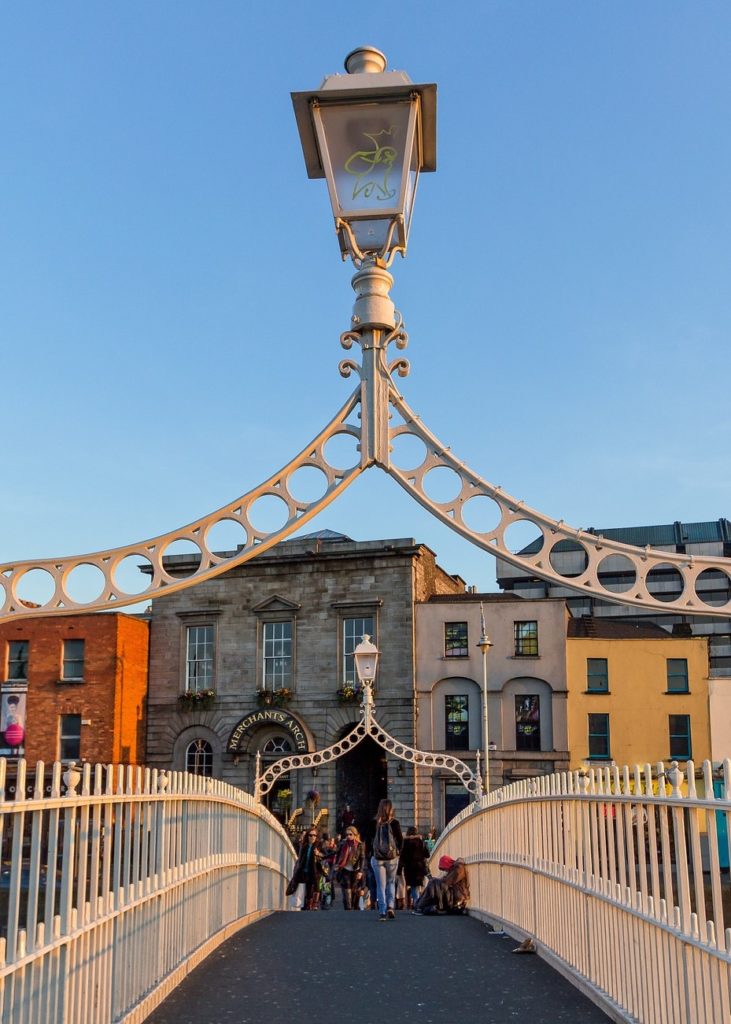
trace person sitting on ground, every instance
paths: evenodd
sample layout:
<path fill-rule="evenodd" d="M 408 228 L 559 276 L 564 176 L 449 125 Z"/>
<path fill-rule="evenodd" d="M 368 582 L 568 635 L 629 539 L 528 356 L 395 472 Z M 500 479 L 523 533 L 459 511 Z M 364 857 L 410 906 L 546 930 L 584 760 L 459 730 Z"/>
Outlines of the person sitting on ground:
<path fill-rule="evenodd" d="M 465 862 L 461 859 L 456 860 L 444 854 L 439 861 L 439 869 L 446 873 L 440 878 L 434 878 L 430 880 L 419 899 L 413 912 L 418 915 L 435 913 L 439 914 L 463 912 L 469 900 L 469 886 Z"/>

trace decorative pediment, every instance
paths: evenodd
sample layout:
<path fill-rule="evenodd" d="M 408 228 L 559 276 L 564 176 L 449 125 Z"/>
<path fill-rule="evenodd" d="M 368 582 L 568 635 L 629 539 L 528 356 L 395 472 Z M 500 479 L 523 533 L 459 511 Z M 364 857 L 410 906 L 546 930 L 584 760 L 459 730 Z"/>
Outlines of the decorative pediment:
<path fill-rule="evenodd" d="M 251 611 L 258 615 L 262 615 L 276 613 L 294 613 L 300 611 L 301 605 L 290 601 L 282 596 L 276 594 L 251 607 Z"/>

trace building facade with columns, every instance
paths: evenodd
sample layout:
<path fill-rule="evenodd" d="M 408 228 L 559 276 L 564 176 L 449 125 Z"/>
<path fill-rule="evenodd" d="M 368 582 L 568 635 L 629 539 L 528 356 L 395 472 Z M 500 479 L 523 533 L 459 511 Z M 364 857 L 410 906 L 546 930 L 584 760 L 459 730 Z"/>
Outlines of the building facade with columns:
<path fill-rule="evenodd" d="M 431 550 L 409 538 L 356 542 L 342 535 L 324 531 L 282 543 L 214 579 L 152 602 L 148 709 L 147 764 L 157 768 L 192 769 L 254 792 L 257 754 L 262 770 L 286 753 L 315 752 L 340 740 L 359 722 L 360 706 L 352 691 L 358 687 L 352 653 L 364 634 L 370 634 L 381 652 L 375 684 L 376 715 L 380 724 L 397 740 L 412 745 L 416 738 L 415 667 L 415 607 L 439 594 L 464 593 L 464 582 L 440 569 Z M 431 822 L 431 808 L 419 806 L 413 766 L 389 756 L 370 737 L 342 757 L 316 770 L 302 769 L 281 777 L 266 798 L 273 811 L 286 820 L 300 806 L 305 820 L 327 809 L 321 824 L 332 832 L 339 831 L 348 805 L 360 826 L 368 828 L 380 797 L 391 797 L 403 824 Z M 198 566 L 193 556 L 175 555 L 165 563 L 172 574 L 189 575 Z M 306 795 L 315 792 L 319 795 L 314 808 Z"/>

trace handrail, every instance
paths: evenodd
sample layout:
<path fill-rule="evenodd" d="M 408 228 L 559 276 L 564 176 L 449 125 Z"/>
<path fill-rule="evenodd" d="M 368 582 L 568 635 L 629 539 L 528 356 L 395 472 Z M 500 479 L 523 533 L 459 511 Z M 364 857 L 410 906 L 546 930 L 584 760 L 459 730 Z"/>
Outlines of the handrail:
<path fill-rule="evenodd" d="M 542 954 L 601 1005 L 616 1020 L 639 1021 L 643 1024 L 727 1024 L 731 1016 L 731 932 L 728 906 L 731 886 L 726 875 L 731 854 L 731 762 L 725 760 L 720 775 L 705 761 L 699 774 L 699 794 L 694 763 L 688 760 L 685 775 L 677 763 L 619 769 L 614 767 L 522 780 L 495 791 L 464 810 L 448 825 L 432 855 L 434 864 L 444 852 L 468 863 L 472 913 L 521 938 L 532 938 Z"/>
<path fill-rule="evenodd" d="M 52 1020 L 56 1024 L 143 1020 L 187 971 L 239 928 L 285 905 L 285 888 L 294 860 L 294 851 L 283 827 L 263 806 L 241 790 L 211 778 L 138 767 L 53 765 L 49 774 L 39 761 L 30 781 L 24 760 L 12 766 L 0 759 L 0 844 L 7 909 L 0 945 L 0 1002 L 4 1024 Z"/>

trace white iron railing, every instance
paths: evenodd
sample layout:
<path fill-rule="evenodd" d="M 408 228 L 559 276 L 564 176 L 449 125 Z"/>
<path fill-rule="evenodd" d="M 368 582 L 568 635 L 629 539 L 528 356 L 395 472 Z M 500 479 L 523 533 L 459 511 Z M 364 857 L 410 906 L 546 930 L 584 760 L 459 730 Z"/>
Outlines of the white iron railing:
<path fill-rule="evenodd" d="M 293 850 L 284 830 L 262 805 L 232 786 L 198 776 L 133 767 L 84 765 L 82 770 L 67 770 L 55 763 L 49 773 L 40 762 L 29 780 L 23 760 L 11 769 L 0 759 L 0 839 L 2 874 L 0 881 L 0 1021 L 4 1024 L 101 1024 L 141 1022 L 191 968 L 240 927 L 285 905 L 284 890 L 293 865 Z"/>
<path fill-rule="evenodd" d="M 464 810 L 448 827 L 433 854 L 434 864 L 443 853 L 467 861 L 473 912 L 521 938 L 532 937 L 541 953 L 599 1003 L 616 1020 L 661 1024 L 726 1024 L 730 1021 L 731 941 L 731 888 L 728 875 L 731 808 L 731 762 L 725 761 L 719 782 L 720 796 L 714 798 L 712 766 L 706 761 L 696 781 L 693 762 L 687 762 L 687 779 L 674 761 L 670 766 L 598 769 L 517 782 L 498 790 Z"/>

